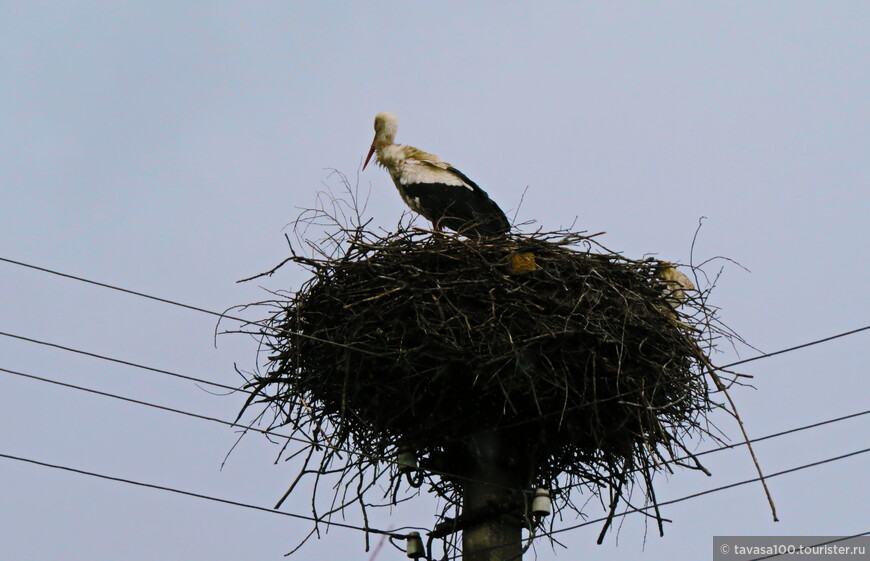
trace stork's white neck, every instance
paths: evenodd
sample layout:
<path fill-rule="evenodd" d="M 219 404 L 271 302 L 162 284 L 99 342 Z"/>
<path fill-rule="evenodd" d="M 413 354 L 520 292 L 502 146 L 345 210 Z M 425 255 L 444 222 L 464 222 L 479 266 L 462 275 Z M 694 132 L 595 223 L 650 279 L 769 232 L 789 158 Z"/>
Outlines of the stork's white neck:
<path fill-rule="evenodd" d="M 391 143 L 376 146 L 376 159 L 378 164 L 390 171 L 400 169 L 406 158 L 406 155 L 402 145 L 395 144 Z"/>

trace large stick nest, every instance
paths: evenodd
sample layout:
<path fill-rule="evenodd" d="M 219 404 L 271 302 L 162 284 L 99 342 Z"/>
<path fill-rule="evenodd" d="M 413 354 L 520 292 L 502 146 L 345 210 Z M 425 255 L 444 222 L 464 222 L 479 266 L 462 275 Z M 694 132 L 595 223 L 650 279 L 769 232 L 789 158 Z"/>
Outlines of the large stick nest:
<path fill-rule="evenodd" d="M 674 314 L 670 287 L 656 275 L 661 263 L 654 260 L 630 261 L 613 254 L 593 253 L 571 247 L 587 238 L 572 234 L 555 241 L 545 236 L 518 236 L 481 242 L 457 237 L 402 231 L 367 244 L 358 240 L 342 258 L 325 262 L 299 258 L 315 274 L 273 319 L 268 344 L 272 352 L 269 373 L 256 380 L 253 388 L 283 409 L 307 415 L 314 406 L 350 432 L 365 453 L 382 454 L 384 442 L 406 444 L 424 455 L 485 429 L 523 425 L 540 436 L 537 454 L 548 461 L 536 471 L 536 480 L 549 481 L 586 458 L 630 455 L 637 444 L 669 444 L 669 428 L 693 424 L 699 410 L 707 409 L 707 386 L 697 367 L 706 363 L 698 327 L 686 313 Z M 535 270 L 514 269 L 514 262 L 533 256 Z M 685 309 L 700 312 L 690 300 Z"/>
<path fill-rule="evenodd" d="M 735 414 L 732 403 L 717 403 L 713 396 L 727 387 L 708 358 L 720 340 L 740 339 L 717 319 L 717 310 L 706 302 L 715 285 L 700 268 L 688 267 L 701 290 L 682 291 L 661 273 L 673 265 L 653 258 L 631 260 L 600 245 L 595 237 L 568 230 L 519 234 L 483 240 L 415 229 L 403 221 L 393 233 L 373 232 L 362 221 L 356 198 L 342 175 L 351 203 L 326 194 L 295 222 L 291 256 L 261 278 L 291 261 L 302 268 L 308 279 L 295 291 L 279 291 L 265 303 L 269 316 L 242 329 L 259 337 L 269 360 L 248 378 L 249 398 L 241 414 L 253 410 L 258 421 L 270 412 L 269 429 L 291 429 L 281 455 L 302 460 L 296 479 L 278 505 L 307 477 L 312 480 L 311 510 L 318 522 L 357 504 L 368 528 L 368 507 L 396 505 L 423 485 L 443 499 L 442 524 L 430 536 L 444 537 L 452 546 L 462 520 L 446 517 L 451 508 L 459 512 L 464 484 L 480 475 L 482 465 L 498 465 L 511 476 L 499 483 L 518 491 L 520 505 L 527 505 L 531 488 L 550 489 L 556 512 L 566 509 L 586 515 L 574 492 L 592 492 L 609 513 L 599 542 L 621 502 L 631 506 L 631 493 L 637 483 L 660 525 L 652 476 L 675 465 L 705 470 L 687 447 L 693 438 L 710 434 L 707 413 L 716 406 Z M 308 229 L 325 228 L 325 236 L 312 242 Z M 400 498 L 404 478 L 410 486 Z"/>
<path fill-rule="evenodd" d="M 581 484 L 597 493 L 610 489 L 604 505 L 613 513 L 626 485 L 642 476 L 647 500 L 655 503 L 651 476 L 678 456 L 693 458 L 684 445 L 685 438 L 706 432 L 704 420 L 713 405 L 706 375 L 716 375 L 707 357 L 717 339 L 731 334 L 715 320 L 715 311 L 705 305 L 709 290 L 688 292 L 678 308 L 673 286 L 659 276 L 668 264 L 651 258 L 632 260 L 604 249 L 590 236 L 575 232 L 518 234 L 483 241 L 411 229 L 381 235 L 359 228 L 344 231 L 334 253 L 288 258 L 307 269 L 311 276 L 298 290 L 272 302 L 272 317 L 257 330 L 269 352 L 268 367 L 250 381 L 251 400 L 274 406 L 274 426 L 288 425 L 311 443 L 302 473 L 341 473 L 346 486 L 334 512 L 357 500 L 365 509 L 364 495 L 382 475 L 389 479 L 393 504 L 401 482 L 395 460 L 398 450 L 414 450 L 432 491 L 458 506 L 462 483 L 480 459 L 474 436 L 495 431 L 505 444 L 500 460 L 511 465 L 517 488 L 544 487 L 556 492 L 557 509 L 572 505 L 569 490 Z M 308 466 L 316 451 L 321 454 L 318 468 Z"/>

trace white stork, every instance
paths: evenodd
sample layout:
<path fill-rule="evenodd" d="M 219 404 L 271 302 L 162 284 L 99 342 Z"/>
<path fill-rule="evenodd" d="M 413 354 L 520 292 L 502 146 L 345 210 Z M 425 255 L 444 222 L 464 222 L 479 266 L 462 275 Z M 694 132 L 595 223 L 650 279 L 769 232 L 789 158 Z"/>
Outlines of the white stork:
<path fill-rule="evenodd" d="M 689 297 L 686 292 L 696 291 L 696 288 L 689 278 L 682 272 L 677 269 L 675 264 L 667 261 L 660 261 L 657 267 L 657 273 L 660 279 L 664 281 L 667 287 L 665 290 L 665 298 L 672 308 L 676 309 L 686 301 Z"/>
<path fill-rule="evenodd" d="M 440 231 L 445 227 L 467 235 L 488 236 L 502 235 L 509 231 L 510 225 L 502 210 L 481 188 L 460 171 L 438 157 L 411 146 L 394 144 L 398 123 L 397 116 L 388 112 L 382 112 L 376 115 L 374 123 L 375 136 L 363 166 L 363 171 L 375 152 L 377 162 L 389 172 L 402 198 L 411 209 L 431 221 L 435 230 Z"/>

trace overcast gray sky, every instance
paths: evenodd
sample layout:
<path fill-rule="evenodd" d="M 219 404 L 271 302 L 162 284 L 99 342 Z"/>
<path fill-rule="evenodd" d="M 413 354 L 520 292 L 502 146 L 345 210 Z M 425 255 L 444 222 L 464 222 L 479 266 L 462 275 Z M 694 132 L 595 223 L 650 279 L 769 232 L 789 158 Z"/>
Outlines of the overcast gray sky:
<path fill-rule="evenodd" d="M 611 249 L 685 262 L 699 217 L 706 216 L 695 250 L 697 259 L 727 255 L 752 271 L 727 264 L 713 298 L 725 322 L 757 348 L 767 352 L 867 325 L 870 59 L 870 5 L 865 2 L 245 2 L 0 2 L 0 255 L 214 310 L 267 297 L 261 288 L 293 290 L 306 276 L 290 267 L 261 282 L 238 285 L 234 281 L 272 267 L 287 255 L 283 229 L 324 185 L 338 187 L 329 167 L 354 178 L 371 140 L 373 115 L 387 109 L 401 117 L 398 140 L 438 154 L 465 171 L 512 216 L 527 189 L 517 220 L 607 232 L 602 241 Z M 0 558 L 14 560 L 280 559 L 310 528 L 302 521 L 98 479 L 0 458 Z M 293 465 L 272 465 L 278 448 L 259 436 L 247 436 L 219 471 L 237 436 L 227 427 L 0 373 L 0 453 L 271 507 L 294 475 Z M 226 335 L 213 347 L 213 317 L 0 262 L 0 330 L 232 385 L 240 382 L 232 366 L 253 367 L 256 342 Z M 691 560 L 710 558 L 713 535 L 846 535 L 870 531 L 867 454 L 770 480 L 782 522 L 773 523 L 761 488 L 752 484 L 669 506 L 664 539 L 638 515 L 626 517 L 599 547 L 597 525 L 559 535 L 567 551 L 539 544 L 536 559 Z M 868 409 L 868 331 L 744 366 L 757 387 L 733 392 L 752 437 Z M 242 396 L 217 397 L 188 382 L 0 336 L 0 366 L 225 419 L 236 416 Z M 866 416 L 758 444 L 756 453 L 768 473 L 867 448 L 870 422 Z M 707 456 L 711 477 L 684 471 L 659 480 L 658 497 L 664 501 L 755 476 L 744 448 Z M 385 172 L 374 167 L 359 175 L 375 225 L 391 227 L 405 208 Z M 305 559 L 368 559 L 360 533 L 337 528 L 296 555 Z M 434 524 L 435 503 L 426 498 L 372 518 L 376 527 Z M 716 359 L 720 364 L 756 354 L 750 349 L 725 347 Z M 308 513 L 304 491 L 284 505 L 289 512 Z M 715 424 L 736 439 L 738 427 L 720 415 Z M 379 561 L 405 558 L 391 547 L 380 552 Z"/>

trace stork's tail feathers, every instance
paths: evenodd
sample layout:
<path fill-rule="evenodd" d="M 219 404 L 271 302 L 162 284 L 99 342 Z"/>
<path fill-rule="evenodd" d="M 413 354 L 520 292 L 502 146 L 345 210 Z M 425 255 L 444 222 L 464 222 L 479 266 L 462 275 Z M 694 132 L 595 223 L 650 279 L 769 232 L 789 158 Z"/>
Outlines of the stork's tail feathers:
<path fill-rule="evenodd" d="M 495 202 L 487 198 L 487 208 L 483 210 L 467 210 L 461 213 L 461 216 L 452 216 L 448 210 L 448 214 L 433 222 L 437 228 L 445 227 L 466 236 L 487 237 L 495 237 L 507 234 L 510 230 L 510 223 L 505 215 Z"/>
<path fill-rule="evenodd" d="M 465 229 L 479 236 L 489 236 L 491 237 L 504 235 L 508 233 L 510 229 L 510 225 L 507 219 L 502 212 L 479 216 L 476 221 L 466 225 Z"/>

